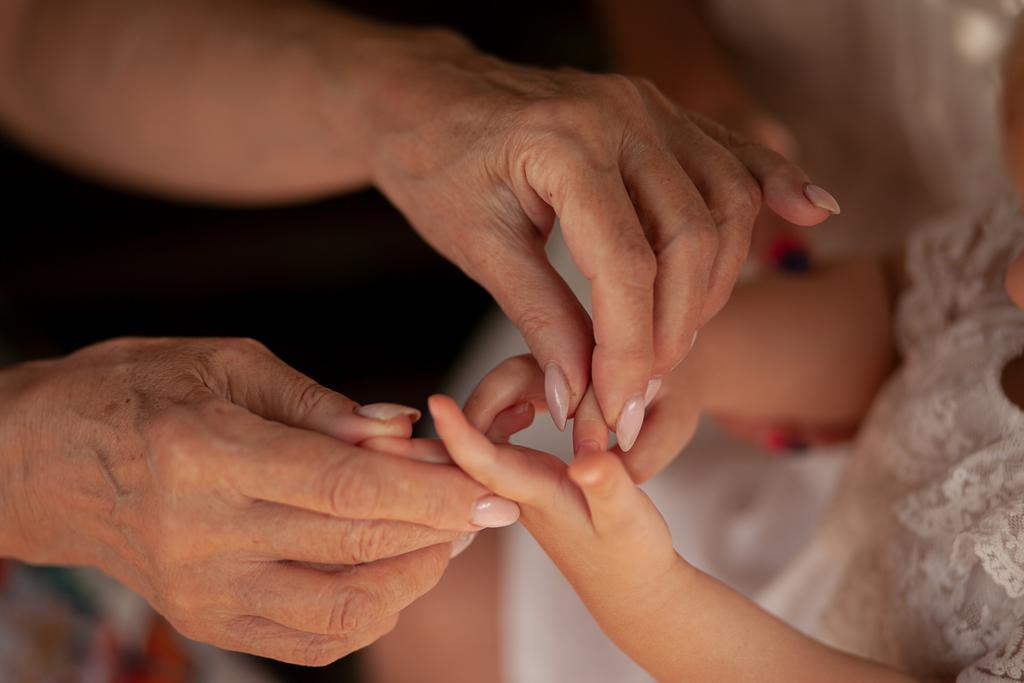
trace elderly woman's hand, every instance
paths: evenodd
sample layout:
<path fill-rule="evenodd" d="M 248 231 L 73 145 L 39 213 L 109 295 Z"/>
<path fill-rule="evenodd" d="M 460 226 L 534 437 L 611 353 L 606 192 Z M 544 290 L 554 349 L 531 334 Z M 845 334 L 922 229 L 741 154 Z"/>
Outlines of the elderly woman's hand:
<path fill-rule="evenodd" d="M 374 640 L 394 626 L 399 611 L 438 582 L 452 550 L 476 529 L 513 523 L 519 512 L 514 504 L 494 496 L 456 468 L 366 450 L 352 444 L 379 437 L 409 437 L 414 410 L 384 405 L 363 408 L 291 369 L 256 342 L 241 340 L 125 340 L 95 345 L 60 360 L 28 363 L 0 373 L 0 554 L 36 563 L 96 565 L 144 596 L 185 635 L 223 647 L 305 664 L 324 664 Z"/>
<path fill-rule="evenodd" d="M 747 253 L 751 229 L 762 202 L 788 221 L 803 225 L 817 224 L 838 208 L 831 196 L 811 184 L 799 168 L 768 148 L 742 139 L 707 119 L 679 110 L 647 81 L 619 76 L 520 67 L 480 55 L 454 39 L 446 47 L 407 51 L 385 73 L 371 100 L 378 108 L 366 136 L 371 178 L 431 244 L 489 290 L 524 335 L 545 375 L 552 418 L 562 428 L 593 378 L 602 413 L 626 450 L 640 431 L 648 382 L 670 371 L 687 354 L 693 334 L 725 304 Z M 593 322 L 545 257 L 544 245 L 557 216 L 574 260 L 592 285 Z"/>

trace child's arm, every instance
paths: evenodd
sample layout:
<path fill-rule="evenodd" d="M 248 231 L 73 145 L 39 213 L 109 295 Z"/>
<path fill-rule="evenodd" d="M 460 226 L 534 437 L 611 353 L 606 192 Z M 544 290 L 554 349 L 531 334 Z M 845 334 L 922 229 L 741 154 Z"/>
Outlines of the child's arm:
<path fill-rule="evenodd" d="M 660 681 L 787 682 L 908 682 L 913 679 L 890 668 L 833 650 L 797 632 L 724 585 L 693 568 L 675 553 L 664 521 L 647 497 L 633 484 L 619 457 L 602 449 L 581 451 L 568 467 L 552 456 L 528 449 L 491 442 L 471 426 L 453 401 L 444 397 L 432 397 L 430 406 L 437 428 L 451 457 L 468 473 L 497 494 L 520 502 L 523 522 L 568 579 L 607 635 L 625 652 Z M 578 409 L 589 419 L 601 419 L 591 392 Z"/>
<path fill-rule="evenodd" d="M 662 386 L 649 406 L 638 441 L 623 459 L 636 481 L 644 481 L 674 457 L 690 438 L 701 412 L 766 423 L 820 427 L 857 425 L 895 361 L 891 324 L 894 287 L 880 262 L 862 260 L 826 266 L 801 275 L 773 274 L 739 287 L 721 313 L 704 327 L 687 359 L 663 380 Z M 507 360 L 484 379 L 467 402 L 466 412 L 474 426 L 488 432 L 497 415 L 517 403 L 529 402 L 539 409 L 544 407 L 543 375 L 529 356 Z M 604 442 L 606 433 L 603 420 L 581 420 L 578 412 L 574 424 L 574 444 L 593 439 Z"/>

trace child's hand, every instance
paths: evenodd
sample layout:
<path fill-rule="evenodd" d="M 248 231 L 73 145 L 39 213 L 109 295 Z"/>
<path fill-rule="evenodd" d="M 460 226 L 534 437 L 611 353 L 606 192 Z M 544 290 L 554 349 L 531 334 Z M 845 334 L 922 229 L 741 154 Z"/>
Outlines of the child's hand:
<path fill-rule="evenodd" d="M 688 359 L 649 392 L 644 426 L 634 447 L 627 454 L 617 447 L 610 451 L 619 457 L 634 481 L 644 481 L 652 476 L 666 464 L 688 443 L 696 428 L 700 401 L 700 392 L 692 369 L 697 361 Z M 470 424 L 493 442 L 506 443 L 511 435 L 531 425 L 536 411 L 548 411 L 543 373 L 531 355 L 510 357 L 488 373 L 474 390 L 465 407 L 465 414 Z M 578 410 L 574 416 L 572 433 L 573 451 L 577 452 L 588 442 L 596 450 L 606 449 L 609 433 L 598 410 Z"/>
<path fill-rule="evenodd" d="M 493 443 L 471 424 L 451 399 L 436 395 L 428 401 L 437 430 L 449 455 L 466 473 L 499 495 L 520 503 L 522 521 L 562 571 L 607 633 L 621 646 L 628 649 L 621 639 L 630 635 L 622 632 L 657 611 L 665 601 L 662 578 L 684 563 L 674 551 L 667 525 L 646 495 L 635 486 L 618 455 L 605 450 L 606 443 L 587 439 L 569 466 L 549 454 L 522 447 Z M 577 420 L 602 420 L 593 392 L 587 392 L 577 411 Z"/>

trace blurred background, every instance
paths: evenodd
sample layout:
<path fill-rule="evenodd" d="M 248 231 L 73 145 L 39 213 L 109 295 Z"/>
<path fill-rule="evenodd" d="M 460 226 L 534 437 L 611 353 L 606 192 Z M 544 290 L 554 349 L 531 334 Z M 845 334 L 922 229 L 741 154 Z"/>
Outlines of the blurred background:
<path fill-rule="evenodd" d="M 488 295 L 423 243 L 397 212 L 373 189 L 298 206 L 248 209 L 169 203 L 103 186 L 70 174 L 22 150 L 14 140 L 3 136 L 0 140 L 0 178 L 5 204 L 0 272 L 0 363 L 65 354 L 85 345 L 120 335 L 169 336 L 249 336 L 264 342 L 287 363 L 359 402 L 394 401 L 423 408 L 427 394 L 436 389 L 491 302 Z M 395 1 L 334 3 L 372 16 L 405 23 L 445 25 L 459 30 L 483 50 L 520 63 L 600 70 L 604 63 L 597 18 L 586 2 L 485 3 L 438 0 L 430 2 Z M 325 669 L 305 669 L 259 660 L 259 665 L 289 681 L 358 681 L 358 654 Z"/>

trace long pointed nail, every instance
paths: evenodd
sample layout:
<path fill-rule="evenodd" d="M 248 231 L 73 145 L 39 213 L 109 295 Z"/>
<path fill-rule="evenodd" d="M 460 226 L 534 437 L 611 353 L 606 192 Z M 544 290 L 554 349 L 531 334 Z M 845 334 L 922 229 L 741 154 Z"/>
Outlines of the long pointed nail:
<path fill-rule="evenodd" d="M 471 515 L 471 523 L 479 527 L 493 528 L 509 526 L 513 524 L 518 520 L 520 512 L 519 506 L 514 502 L 491 494 L 480 499 L 475 503 Z"/>
<path fill-rule="evenodd" d="M 451 542 L 450 560 L 458 556 L 468 548 L 476 538 L 476 533 L 468 533 Z"/>
<path fill-rule="evenodd" d="M 560 431 L 564 431 L 568 415 L 570 393 L 570 389 L 565 375 L 556 363 L 549 363 L 545 368 L 545 393 L 549 411 L 554 424 Z"/>
<path fill-rule="evenodd" d="M 361 406 L 355 410 L 356 414 L 365 417 L 381 421 L 387 421 L 401 416 L 408 417 L 414 422 L 418 421 L 421 416 L 420 411 L 414 408 L 398 404 L 388 403 L 375 403 Z"/>
<path fill-rule="evenodd" d="M 835 215 L 841 213 L 840 205 L 833 195 L 823 188 L 813 184 L 807 184 L 804 188 L 804 196 L 815 206 Z"/>
<path fill-rule="evenodd" d="M 618 444 L 622 451 L 629 451 L 634 444 L 639 434 L 644 419 L 645 409 L 643 396 L 637 395 L 627 400 L 621 411 L 616 427 L 616 435 Z"/>
<path fill-rule="evenodd" d="M 657 395 L 662 385 L 662 378 L 654 378 L 649 381 L 644 397 L 644 403 L 645 409 L 652 402 Z"/>

